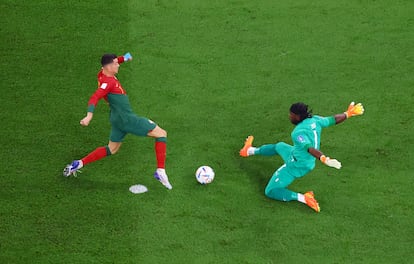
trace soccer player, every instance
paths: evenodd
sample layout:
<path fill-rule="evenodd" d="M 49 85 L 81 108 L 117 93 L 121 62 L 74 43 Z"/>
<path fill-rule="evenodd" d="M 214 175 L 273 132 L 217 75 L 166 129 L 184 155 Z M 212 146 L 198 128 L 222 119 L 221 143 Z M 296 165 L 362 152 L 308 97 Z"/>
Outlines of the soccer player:
<path fill-rule="evenodd" d="M 291 134 L 293 146 L 282 142 L 262 146 L 257 148 L 252 146 L 254 137 L 250 136 L 246 139 L 244 147 L 240 151 L 241 157 L 247 157 L 255 155 L 270 156 L 279 155 L 285 163 L 273 175 L 265 189 L 265 195 L 270 198 L 281 201 L 298 201 L 307 205 L 317 212 L 320 212 L 320 207 L 312 191 L 307 192 L 304 194 L 291 191 L 287 187 L 297 178 L 302 177 L 314 169 L 316 159 L 320 160 L 323 164 L 337 169 L 341 169 L 341 163 L 324 155 L 320 150 L 320 141 L 322 129 L 342 122 L 351 117 L 364 114 L 364 109 L 361 103 L 356 104 L 352 102 L 349 106 L 346 112 L 329 117 L 313 116 L 307 105 L 303 103 L 291 104 L 289 118 L 292 124 L 296 126 Z"/>
<path fill-rule="evenodd" d="M 75 160 L 70 164 L 66 166 L 63 172 L 64 176 L 76 175 L 76 172 L 87 164 L 117 153 L 121 146 L 123 140 L 127 134 L 131 134 L 139 136 L 146 136 L 155 138 L 155 150 L 157 162 L 157 168 L 155 172 L 154 177 L 164 185 L 167 189 L 172 189 L 165 170 L 166 150 L 167 132 L 161 128 L 152 121 L 146 118 L 138 116 L 132 111 L 128 97 L 125 90 L 119 81 L 116 76 L 118 72 L 120 65 L 126 61 L 132 60 L 131 53 L 127 53 L 123 56 L 117 56 L 114 54 L 106 54 L 102 56 L 101 61 L 102 68 L 97 75 L 98 81 L 98 87 L 94 94 L 90 97 L 86 116 L 80 121 L 80 125 L 84 126 L 88 126 L 93 117 L 94 110 L 99 100 L 103 98 L 109 104 L 111 129 L 108 145 L 99 147 L 83 158 L 79 160 Z"/>

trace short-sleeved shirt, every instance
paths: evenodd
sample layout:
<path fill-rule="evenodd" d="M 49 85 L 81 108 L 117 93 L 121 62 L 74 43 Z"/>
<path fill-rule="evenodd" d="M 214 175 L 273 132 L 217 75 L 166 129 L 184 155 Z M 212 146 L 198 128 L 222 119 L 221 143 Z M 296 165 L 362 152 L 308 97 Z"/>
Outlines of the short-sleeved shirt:
<path fill-rule="evenodd" d="M 310 148 L 320 149 L 320 142 L 322 129 L 335 124 L 335 120 L 334 117 L 329 117 L 313 116 L 312 118 L 308 118 L 299 123 L 291 133 L 291 137 L 293 142 L 292 159 L 292 164 L 294 167 L 311 170 L 315 167 L 315 158 L 308 151 L 309 147 Z"/>

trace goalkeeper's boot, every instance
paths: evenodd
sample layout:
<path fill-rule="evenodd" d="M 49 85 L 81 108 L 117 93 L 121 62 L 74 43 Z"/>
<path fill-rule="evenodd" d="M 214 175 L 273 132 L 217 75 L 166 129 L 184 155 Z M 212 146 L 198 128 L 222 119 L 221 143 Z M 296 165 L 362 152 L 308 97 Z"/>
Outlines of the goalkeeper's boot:
<path fill-rule="evenodd" d="M 320 212 L 320 208 L 318 203 L 314 197 L 314 193 L 311 191 L 304 193 L 305 199 L 305 201 L 307 205 L 317 212 Z"/>
<path fill-rule="evenodd" d="M 154 178 L 161 182 L 166 188 L 170 190 L 172 189 L 172 185 L 170 183 L 168 179 L 168 177 L 165 171 L 165 169 L 157 169 L 155 173 L 154 174 Z"/>
<path fill-rule="evenodd" d="M 65 167 L 63 171 L 63 175 L 66 177 L 68 177 L 72 175 L 76 177 L 78 172 L 82 173 L 81 172 L 79 169 L 83 167 L 83 164 L 81 160 L 75 160 L 70 164 L 69 164 Z"/>
<path fill-rule="evenodd" d="M 248 136 L 246 140 L 245 141 L 244 147 L 240 150 L 240 156 L 244 157 L 248 157 L 249 156 L 248 149 L 252 147 L 253 142 L 254 138 L 253 136 Z"/>

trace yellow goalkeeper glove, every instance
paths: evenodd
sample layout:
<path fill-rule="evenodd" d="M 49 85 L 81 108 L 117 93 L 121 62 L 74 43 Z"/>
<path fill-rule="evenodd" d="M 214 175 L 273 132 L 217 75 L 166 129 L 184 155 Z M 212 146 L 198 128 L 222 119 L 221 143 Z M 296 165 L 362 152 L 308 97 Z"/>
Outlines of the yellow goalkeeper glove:
<path fill-rule="evenodd" d="M 337 161 L 339 160 L 329 158 L 324 155 L 323 154 L 320 158 L 320 161 L 326 165 L 330 167 L 337 168 L 335 169 L 340 169 L 342 167 L 341 162 Z"/>
<path fill-rule="evenodd" d="M 347 119 L 348 118 L 359 115 L 362 115 L 364 112 L 364 108 L 362 104 L 360 103 L 359 103 L 355 105 L 355 102 L 352 102 L 348 107 L 347 111 L 343 113 L 346 115 Z"/>

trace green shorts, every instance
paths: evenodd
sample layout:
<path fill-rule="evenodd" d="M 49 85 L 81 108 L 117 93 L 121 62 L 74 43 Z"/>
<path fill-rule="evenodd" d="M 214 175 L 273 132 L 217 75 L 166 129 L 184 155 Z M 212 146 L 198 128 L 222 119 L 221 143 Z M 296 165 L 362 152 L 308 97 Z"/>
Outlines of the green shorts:
<path fill-rule="evenodd" d="M 115 122 L 111 122 L 112 127 L 110 135 L 110 141 L 115 142 L 122 142 L 127 134 L 131 134 L 139 136 L 147 136 L 148 133 L 155 129 L 157 125 L 149 119 L 140 116 L 132 115 L 127 117 L 125 121 L 121 123 Z"/>
<path fill-rule="evenodd" d="M 299 163 L 292 155 L 293 146 L 290 145 L 282 142 L 275 144 L 275 147 L 277 152 L 282 158 L 285 163 L 286 166 L 281 170 L 280 174 L 284 174 L 287 173 L 296 178 L 302 177 L 303 176 L 310 172 L 314 167 L 314 162 L 307 162 L 305 163 L 301 162 Z"/>
<path fill-rule="evenodd" d="M 286 164 L 284 164 L 276 171 L 275 172 L 269 181 L 266 190 L 271 190 L 276 188 L 280 189 L 281 188 L 285 188 L 293 182 L 296 178 L 295 176 L 290 173 L 288 168 Z"/>

